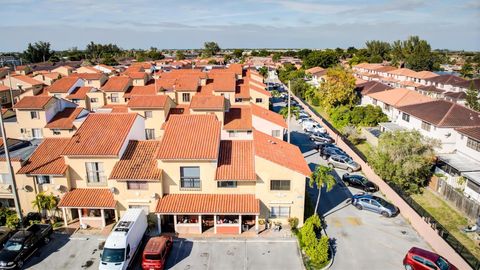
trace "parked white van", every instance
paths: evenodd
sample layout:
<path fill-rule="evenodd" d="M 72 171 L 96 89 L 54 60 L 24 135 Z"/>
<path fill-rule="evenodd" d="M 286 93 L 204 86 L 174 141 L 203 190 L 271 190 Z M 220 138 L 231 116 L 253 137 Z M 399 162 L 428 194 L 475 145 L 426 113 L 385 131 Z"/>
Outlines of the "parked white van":
<path fill-rule="evenodd" d="M 108 270 L 112 269 L 119 270 L 123 270 L 128 268 L 140 246 L 145 233 L 148 226 L 146 213 L 144 213 L 143 209 L 137 208 L 132 208 L 127 211 L 113 229 L 106 241 L 101 256 L 99 270 Z"/>

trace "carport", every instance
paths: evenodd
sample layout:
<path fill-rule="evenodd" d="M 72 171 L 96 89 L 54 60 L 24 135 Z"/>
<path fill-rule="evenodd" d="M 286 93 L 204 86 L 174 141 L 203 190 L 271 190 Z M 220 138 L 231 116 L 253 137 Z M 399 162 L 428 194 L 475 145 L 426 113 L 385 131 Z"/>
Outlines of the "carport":
<path fill-rule="evenodd" d="M 212 229 L 214 234 L 242 234 L 242 228 L 246 228 L 254 224 L 256 232 L 258 232 L 258 217 L 260 213 L 260 206 L 259 201 L 254 195 L 248 194 L 168 194 L 159 200 L 156 212 L 158 223 L 158 229 L 161 234 L 163 225 L 167 225 L 164 223 L 171 221 L 173 216 L 173 228 L 175 233 L 192 234 L 200 234 L 208 230 Z"/>

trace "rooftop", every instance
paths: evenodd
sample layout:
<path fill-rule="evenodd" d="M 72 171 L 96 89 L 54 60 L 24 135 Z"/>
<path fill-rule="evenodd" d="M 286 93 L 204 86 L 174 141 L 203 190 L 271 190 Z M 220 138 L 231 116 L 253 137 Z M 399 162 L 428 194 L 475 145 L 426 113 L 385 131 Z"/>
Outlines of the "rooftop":
<path fill-rule="evenodd" d="M 165 95 L 146 96 L 136 95 L 131 97 L 127 105 L 130 108 L 158 108 L 163 109 L 167 103 L 167 101 L 169 97 Z"/>
<path fill-rule="evenodd" d="M 218 160 L 216 175 L 215 180 L 236 180 L 241 181 L 250 180 L 255 181 L 256 179 L 254 155 L 253 141 L 233 140 L 225 140 L 220 142 L 220 152 Z"/>
<path fill-rule="evenodd" d="M 54 129 L 72 129 L 74 126 L 73 122 L 77 119 L 80 114 L 80 113 L 85 110 L 81 107 L 78 107 L 74 108 L 66 108 L 62 111 L 57 113 L 52 119 L 45 127 L 45 128 Z M 87 112 L 86 109 L 85 112 Z"/>
<path fill-rule="evenodd" d="M 232 106 L 229 111 L 225 112 L 224 121 L 224 125 L 223 129 L 226 130 L 253 130 L 252 121 L 252 111 L 251 107 L 247 105 L 243 105 L 239 106 Z"/>
<path fill-rule="evenodd" d="M 432 99 L 413 90 L 402 88 L 394 88 L 396 89 L 389 90 L 368 94 L 367 95 L 386 104 L 397 107 L 426 102 L 432 101 Z"/>
<path fill-rule="evenodd" d="M 84 99 L 87 97 L 87 93 L 91 92 L 94 88 L 95 87 L 89 87 L 84 86 L 80 87 L 76 87 L 68 96 L 65 97 L 68 99 Z"/>
<path fill-rule="evenodd" d="M 21 100 L 17 102 L 14 106 L 15 109 L 41 109 L 46 108 L 44 107 L 52 101 L 57 99 L 52 96 L 26 96 L 21 99 Z"/>
<path fill-rule="evenodd" d="M 118 77 L 113 77 L 109 78 L 107 82 L 101 87 L 101 90 L 105 92 L 121 92 L 125 91 L 126 87 L 131 84 L 131 80 L 129 77 L 125 76 L 116 76 Z"/>
<path fill-rule="evenodd" d="M 54 93 L 67 93 L 69 89 L 71 89 L 76 83 L 79 79 L 78 77 L 64 77 L 55 81 L 48 89 L 49 92 Z"/>
<path fill-rule="evenodd" d="M 222 110 L 222 112 L 225 108 L 225 98 L 222 96 L 198 95 L 194 95 L 190 103 L 190 108 L 193 110 Z"/>
<path fill-rule="evenodd" d="M 287 125 L 284 119 L 281 115 L 270 110 L 264 109 L 264 108 L 254 104 L 251 104 L 251 111 L 253 116 L 259 117 L 275 124 L 284 128 L 287 128 Z"/>
<path fill-rule="evenodd" d="M 169 194 L 164 196 L 159 200 L 156 211 L 158 213 L 170 214 L 173 213 L 183 213 L 187 214 L 191 213 L 200 214 L 260 214 L 260 201 L 252 194 Z"/>
<path fill-rule="evenodd" d="M 108 188 L 100 189 L 102 188 L 78 188 L 70 191 L 65 194 L 61 199 L 57 207 L 64 207 L 77 208 L 81 207 L 86 208 L 115 208 L 116 204 L 113 194 Z"/>
<path fill-rule="evenodd" d="M 64 175 L 68 167 L 65 163 L 62 153 L 68 143 L 70 139 L 68 138 L 46 138 L 36 149 L 30 157 L 23 166 L 19 169 L 18 174 L 41 175 Z"/>

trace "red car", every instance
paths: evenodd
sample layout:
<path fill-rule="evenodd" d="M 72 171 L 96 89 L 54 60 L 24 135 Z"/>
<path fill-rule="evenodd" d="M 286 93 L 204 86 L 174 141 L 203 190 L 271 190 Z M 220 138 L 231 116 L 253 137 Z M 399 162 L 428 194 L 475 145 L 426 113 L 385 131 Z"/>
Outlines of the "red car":
<path fill-rule="evenodd" d="M 161 236 L 155 237 L 150 238 L 145 247 L 142 258 L 142 270 L 163 270 L 165 266 L 168 255 L 172 246 L 173 246 L 173 242 L 172 237 L 168 236 Z"/>
<path fill-rule="evenodd" d="M 416 247 L 412 247 L 408 252 L 405 257 L 403 261 L 404 266 L 406 270 L 430 270 L 434 269 L 439 270 L 458 270 L 458 268 L 453 265 L 446 259 L 435 253 Z"/>

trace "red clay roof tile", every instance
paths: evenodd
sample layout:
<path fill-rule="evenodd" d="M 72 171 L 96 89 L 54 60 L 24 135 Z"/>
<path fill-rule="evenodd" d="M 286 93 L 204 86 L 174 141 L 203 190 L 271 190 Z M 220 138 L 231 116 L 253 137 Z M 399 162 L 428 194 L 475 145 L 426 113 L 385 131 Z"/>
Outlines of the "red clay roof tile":
<path fill-rule="evenodd" d="M 225 140 L 220 142 L 220 152 L 218 160 L 216 175 L 215 180 L 226 180 L 243 181 L 247 180 L 256 181 L 253 141 L 241 140 Z"/>
<path fill-rule="evenodd" d="M 232 106 L 228 112 L 225 112 L 224 123 L 223 130 L 252 130 L 253 126 L 252 125 L 252 114 L 251 107 L 247 105 L 243 106 Z"/>
<path fill-rule="evenodd" d="M 14 105 L 15 110 L 16 109 L 42 109 L 51 101 L 55 99 L 53 96 L 45 96 L 41 95 L 43 96 L 26 96 L 24 97 Z"/>
<path fill-rule="evenodd" d="M 49 88 L 49 92 L 52 93 L 67 93 L 69 89 L 70 89 L 75 85 L 78 80 L 82 80 L 80 78 L 76 77 L 64 77 L 55 81 Z"/>
<path fill-rule="evenodd" d="M 74 127 L 73 123 L 84 109 L 81 107 L 77 107 L 75 108 L 66 108 L 62 111 L 57 113 L 52 119 L 45 127 L 45 128 L 54 129 L 71 129 Z"/>
<path fill-rule="evenodd" d="M 136 95 L 131 97 L 127 105 L 130 108 L 164 108 L 166 104 L 169 97 L 165 95 L 145 96 Z"/>
<path fill-rule="evenodd" d="M 260 214 L 260 201 L 252 194 L 168 194 L 160 199 L 157 206 L 156 212 L 159 213 L 172 214 L 170 213 L 199 214 Z"/>
<path fill-rule="evenodd" d="M 78 188 L 70 191 L 63 196 L 58 205 L 58 207 L 83 208 L 115 208 L 116 204 L 113 194 L 109 189 L 93 188 Z"/>
<path fill-rule="evenodd" d="M 198 95 L 194 95 L 190 103 L 190 108 L 193 110 L 222 110 L 222 112 L 225 108 L 225 98 L 222 96 L 218 96 Z"/>
<path fill-rule="evenodd" d="M 62 153 L 68 143 L 70 139 L 68 138 L 46 138 L 36 149 L 23 166 L 19 169 L 18 174 L 45 175 L 64 175 L 64 174 L 68 167 L 65 163 Z"/>

